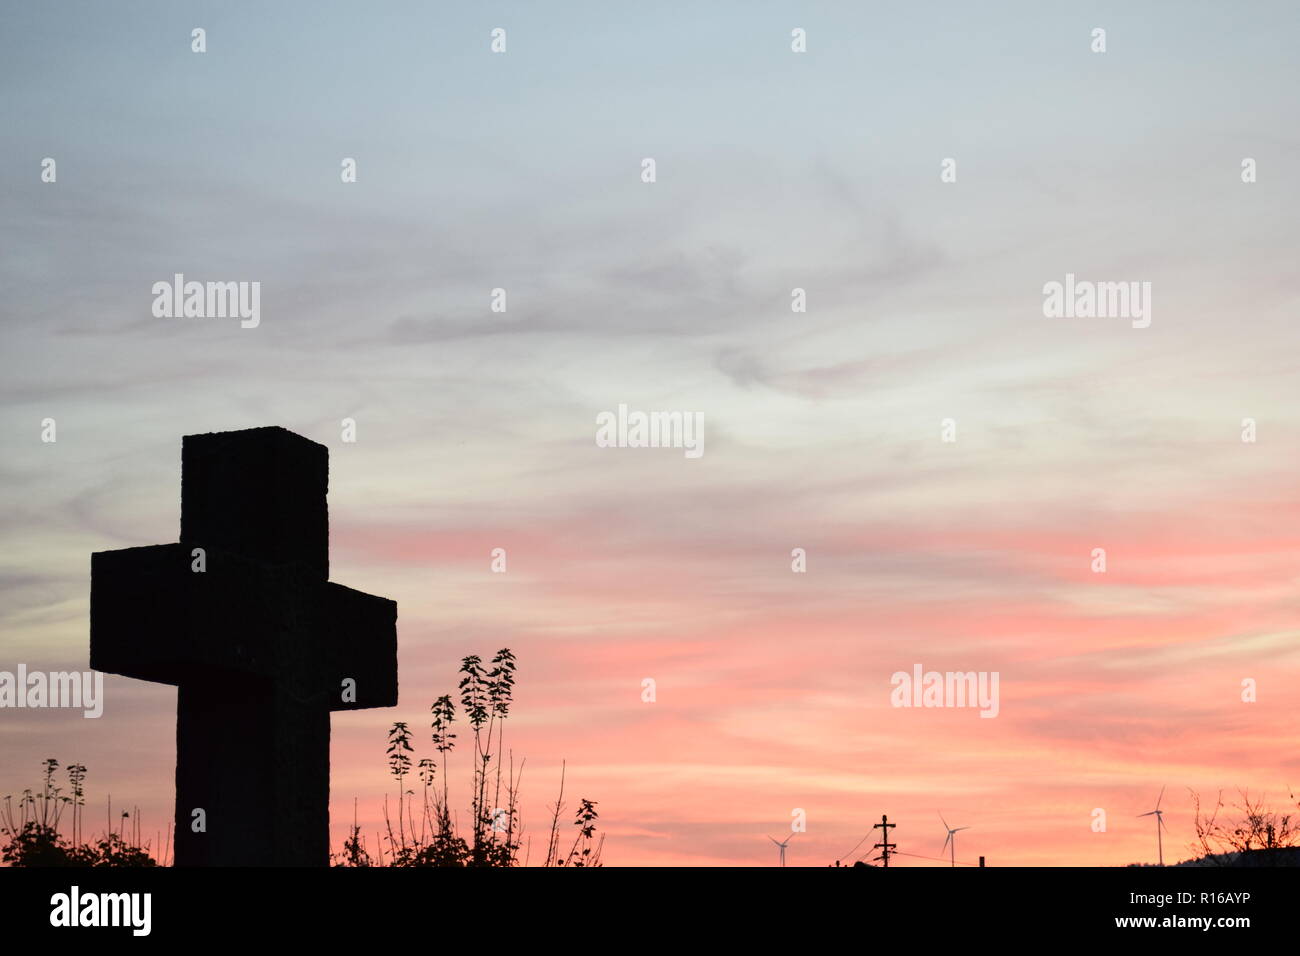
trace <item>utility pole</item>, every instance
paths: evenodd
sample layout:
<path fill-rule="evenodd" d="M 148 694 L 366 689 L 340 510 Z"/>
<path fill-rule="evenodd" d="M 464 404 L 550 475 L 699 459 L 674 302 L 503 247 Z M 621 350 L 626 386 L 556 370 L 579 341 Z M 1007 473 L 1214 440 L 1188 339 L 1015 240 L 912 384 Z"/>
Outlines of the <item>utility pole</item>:
<path fill-rule="evenodd" d="M 882 849 L 882 852 L 879 858 L 883 861 L 883 866 L 887 869 L 890 851 L 897 847 L 895 843 L 890 842 L 888 830 L 898 825 L 887 821 L 887 815 L 882 815 L 882 819 L 881 823 L 873 825 L 873 829 L 882 829 L 882 842 L 876 843 L 873 848 Z"/>

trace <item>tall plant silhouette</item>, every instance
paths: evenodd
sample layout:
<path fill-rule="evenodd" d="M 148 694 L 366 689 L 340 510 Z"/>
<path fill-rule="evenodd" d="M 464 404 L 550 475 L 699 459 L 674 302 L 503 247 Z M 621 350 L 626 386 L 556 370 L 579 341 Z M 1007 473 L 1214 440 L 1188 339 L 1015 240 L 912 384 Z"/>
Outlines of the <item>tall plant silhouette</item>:
<path fill-rule="evenodd" d="M 504 724 L 513 700 L 515 657 L 507 647 L 498 651 L 492 662 L 492 670 L 487 673 L 487 687 L 491 715 L 488 732 L 488 740 L 490 748 L 493 725 L 497 730 L 497 758 L 493 807 L 491 815 L 492 851 L 498 853 L 499 847 L 496 836 L 503 821 L 505 826 L 504 844 L 508 847 L 512 841 L 516 808 L 515 792 L 513 788 L 508 788 L 507 807 L 501 808 L 500 804 L 501 792 L 502 754 L 506 753 L 504 746 Z M 513 780 L 513 763 L 509 770 Z"/>
<path fill-rule="evenodd" d="M 410 771 L 411 761 L 409 754 L 412 751 L 408 726 L 405 722 L 396 722 L 389 731 L 387 752 L 389 760 L 390 772 L 398 781 L 398 820 L 401 839 L 399 845 L 405 846 L 405 841 L 403 804 L 406 793 L 404 780 Z"/>
<path fill-rule="evenodd" d="M 407 778 L 412 770 L 411 734 L 405 721 L 393 724 L 388 734 L 389 772 L 399 785 L 397 828 L 393 827 L 385 798 L 386 853 L 381 840 L 379 862 L 397 866 L 472 866 L 506 867 L 519 865 L 522 831 L 518 811 L 518 794 L 525 761 L 516 770 L 511 752 L 504 748 L 504 727 L 512 709 L 517 660 L 509 648 L 502 648 L 486 667 L 478 654 L 464 657 L 460 663 L 458 687 L 460 708 L 472 731 L 471 773 L 469 790 L 470 822 L 466 839 L 460 835 L 452 812 L 448 757 L 455 749 L 458 735 L 451 730 L 458 716 L 453 695 L 440 695 L 431 706 L 431 738 L 437 756 L 419 758 L 414 765 L 422 787 L 419 826 L 414 819 L 415 792 L 407 789 Z M 596 839 L 596 803 L 584 799 L 574 824 L 578 831 L 573 848 L 566 854 L 559 853 L 554 829 L 544 865 L 599 865 L 600 840 Z M 350 836 L 334 859 L 339 866 L 365 866 L 373 863 L 355 821 Z M 564 778 L 555 812 L 561 812 Z"/>
<path fill-rule="evenodd" d="M 463 658 L 460 672 L 464 675 L 460 681 L 461 704 L 473 732 L 474 754 L 474 772 L 472 784 L 472 863 L 479 866 L 484 862 L 485 824 L 484 795 L 487 765 L 491 758 L 490 747 L 490 724 L 487 745 L 483 742 L 483 728 L 490 716 L 487 679 L 481 665 L 481 659 L 476 654 Z"/>

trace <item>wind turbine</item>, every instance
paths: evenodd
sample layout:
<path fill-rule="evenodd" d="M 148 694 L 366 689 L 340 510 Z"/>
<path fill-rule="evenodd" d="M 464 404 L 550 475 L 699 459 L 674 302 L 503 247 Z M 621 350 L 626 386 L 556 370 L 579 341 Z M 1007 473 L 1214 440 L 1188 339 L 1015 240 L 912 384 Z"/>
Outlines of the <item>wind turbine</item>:
<path fill-rule="evenodd" d="M 943 848 L 948 848 L 951 842 L 951 854 L 950 858 L 952 867 L 955 867 L 955 839 L 954 834 L 962 830 L 971 828 L 968 826 L 953 828 L 949 827 L 941 813 L 939 814 L 944 826 L 947 830 L 947 834 L 941 853 Z"/>
<path fill-rule="evenodd" d="M 783 842 L 776 840 L 768 835 L 769 840 L 779 847 L 780 866 L 785 868 L 785 852 L 790 840 L 800 831 L 795 831 Z"/>
<path fill-rule="evenodd" d="M 1163 812 L 1160 808 L 1160 803 L 1163 797 L 1164 788 L 1162 785 L 1162 789 L 1158 798 L 1156 808 L 1146 813 L 1138 815 L 1139 818 L 1154 815 L 1157 819 L 1157 830 L 1159 861 L 1159 865 L 1163 867 L 1162 830 L 1167 828 L 1163 821 Z"/>

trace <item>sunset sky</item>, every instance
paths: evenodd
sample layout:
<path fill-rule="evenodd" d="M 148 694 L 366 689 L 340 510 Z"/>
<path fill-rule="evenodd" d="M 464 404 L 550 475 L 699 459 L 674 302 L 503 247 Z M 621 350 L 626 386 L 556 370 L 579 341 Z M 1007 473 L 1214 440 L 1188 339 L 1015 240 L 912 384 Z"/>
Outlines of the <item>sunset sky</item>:
<path fill-rule="evenodd" d="M 1166 861 L 1190 856 L 1192 788 L 1207 798 L 1243 787 L 1279 806 L 1300 782 L 1300 364 L 1296 262 L 1300 260 L 1299 9 L 1294 3 L 1003 4 L 997 12 L 961 4 L 742 3 L 620 5 L 552 4 L 11 3 L 0 25 L 0 329 L 0 670 L 87 668 L 90 553 L 178 540 L 181 435 L 277 424 L 330 446 L 331 579 L 399 602 L 400 706 L 333 716 L 332 817 L 336 847 L 356 806 L 372 849 L 390 784 L 383 739 L 393 720 L 409 722 L 426 757 L 430 701 L 455 690 L 459 658 L 509 645 L 520 661 L 507 745 L 525 759 L 523 812 L 536 864 L 565 760 L 567 797 L 598 800 L 607 865 L 771 865 L 795 807 L 808 814 L 787 863 L 825 866 L 844 855 L 887 812 L 905 865 L 937 865 L 946 820 L 959 827 L 957 859 L 1005 866 L 1154 863 L 1153 800 L 1166 790 Z M 0 710 L 0 795 L 35 785 L 44 757 L 87 765 L 91 826 L 113 805 L 138 805 L 150 835 L 172 819 L 176 689 L 109 676 L 102 719 L 67 711 Z M 999 672 L 1001 713 L 890 707 L 890 675 L 919 663 L 929 670 Z M 261 282 L 261 321 L 154 318 L 152 284 L 179 272 L 191 279 Z M 1150 328 L 1111 318 L 1044 318 L 1042 287 L 1065 276 L 1153 284 Z M 705 453 L 595 446 L 595 417 L 618 407 L 703 413 Z M 340 183 L 342 158 L 357 159 L 358 182 Z M 508 572 L 490 572 L 491 549 L 507 549 Z M 207 53 L 190 52 L 192 28 L 207 29 Z M 508 290 L 508 313 L 488 309 L 495 287 Z M 507 53 L 489 51 L 492 28 L 507 30 Z M 793 28 L 807 30 L 808 53 L 790 52 Z M 1090 52 L 1092 28 L 1107 29 L 1107 52 Z M 791 572 L 791 549 L 807 549 L 807 573 Z M 41 182 L 42 158 L 57 159 L 57 183 Z M 957 182 L 939 182 L 944 158 L 957 159 Z M 339 440 L 343 418 L 356 418 L 357 442 Z M 794 287 L 807 290 L 807 313 L 790 311 Z M 657 182 L 640 181 L 644 157 L 657 160 Z M 1257 160 L 1258 182 L 1242 183 L 1244 157 Z M 45 417 L 57 420 L 57 443 L 40 441 Z"/>

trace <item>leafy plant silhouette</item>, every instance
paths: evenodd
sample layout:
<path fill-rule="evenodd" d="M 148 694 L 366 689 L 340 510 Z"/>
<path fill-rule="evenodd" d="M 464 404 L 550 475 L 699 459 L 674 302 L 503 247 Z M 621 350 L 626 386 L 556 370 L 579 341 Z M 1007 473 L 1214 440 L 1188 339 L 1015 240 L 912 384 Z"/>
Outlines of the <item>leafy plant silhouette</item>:
<path fill-rule="evenodd" d="M 149 867 L 157 865 L 146 846 L 141 845 L 137 811 L 134 818 L 126 811 L 121 812 L 120 821 L 131 820 L 134 831 L 129 839 L 110 830 L 92 842 L 83 842 L 81 836 L 81 810 L 84 806 L 86 767 L 77 763 L 66 767 L 71 792 L 66 793 L 55 779 L 60 764 L 51 757 L 43 762 L 43 780 L 40 790 L 25 789 L 16 804 L 12 795 L 6 796 L 0 812 L 0 834 L 6 841 L 0 849 L 0 861 L 15 867 Z M 65 838 L 60 830 L 64 811 L 71 808 L 70 838 Z M 109 820 L 113 816 L 110 803 Z"/>
<path fill-rule="evenodd" d="M 470 822 L 468 833 L 462 836 L 451 809 L 448 770 L 449 755 L 455 750 L 458 735 L 451 730 L 458 716 L 452 695 L 439 696 L 431 705 L 431 738 L 437 757 L 421 757 L 413 765 L 421 787 L 416 823 L 417 794 L 406 786 L 413 767 L 412 735 L 406 722 L 395 722 L 387 733 L 389 772 L 398 784 L 397 824 L 394 828 L 385 797 L 384 823 L 387 845 L 380 844 L 377 863 L 370 854 L 355 820 L 341 852 L 332 856 L 336 866 L 507 867 L 520 865 L 522 828 L 518 818 L 518 796 L 524 761 L 516 772 L 512 753 L 504 748 L 504 729 L 513 701 L 517 658 L 508 648 L 502 648 L 486 667 L 478 654 L 464 657 L 460 663 L 458 688 L 461 712 L 471 729 Z M 563 772 L 544 866 L 599 866 L 604 836 L 597 837 L 595 802 L 583 799 L 573 824 L 578 832 L 568 853 L 560 853 L 558 821 L 563 809 Z"/>

